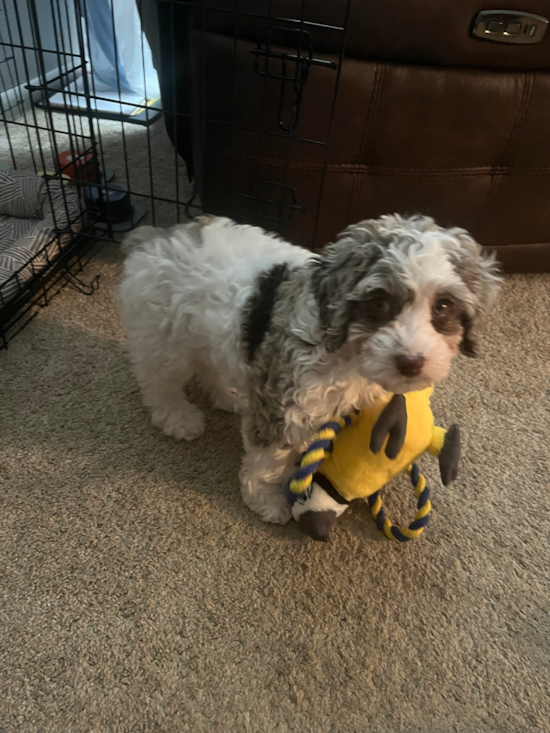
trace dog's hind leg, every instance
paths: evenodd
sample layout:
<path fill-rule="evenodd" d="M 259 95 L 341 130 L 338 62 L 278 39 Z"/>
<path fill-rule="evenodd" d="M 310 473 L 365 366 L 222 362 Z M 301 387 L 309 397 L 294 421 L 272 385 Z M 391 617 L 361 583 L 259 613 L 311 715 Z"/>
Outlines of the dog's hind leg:
<path fill-rule="evenodd" d="M 194 371 L 191 365 L 181 361 L 176 364 L 167 365 L 159 360 L 150 357 L 138 361 L 135 365 L 135 371 L 138 382 L 141 388 L 144 403 L 150 409 L 153 424 L 158 427 L 167 435 L 177 439 L 192 440 L 201 436 L 204 431 L 205 420 L 202 412 L 195 405 L 188 401 L 184 391 L 184 386 L 193 375 Z"/>

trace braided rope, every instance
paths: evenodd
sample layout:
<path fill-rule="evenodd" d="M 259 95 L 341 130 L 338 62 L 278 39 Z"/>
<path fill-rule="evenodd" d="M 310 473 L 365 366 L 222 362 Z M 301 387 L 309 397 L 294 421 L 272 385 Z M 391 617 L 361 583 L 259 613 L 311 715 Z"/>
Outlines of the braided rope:
<path fill-rule="evenodd" d="M 322 466 L 324 461 L 332 451 L 334 439 L 343 427 L 351 424 L 353 418 L 349 416 L 334 419 L 324 425 L 314 436 L 312 443 L 302 456 L 300 465 L 287 485 L 287 495 L 291 506 L 298 500 L 306 497 L 310 491 L 314 473 Z M 383 508 L 380 490 L 368 497 L 368 501 L 372 516 L 377 526 L 388 538 L 403 542 L 419 537 L 429 521 L 431 509 L 430 494 L 424 476 L 420 474 L 417 465 L 413 463 L 406 470 L 411 479 L 417 500 L 417 509 L 414 519 L 408 526 L 399 528 L 393 525 L 391 521 L 386 516 Z"/>
<path fill-rule="evenodd" d="M 417 500 L 417 510 L 413 521 L 406 527 L 397 528 L 385 515 L 379 490 L 367 498 L 371 510 L 371 514 L 378 528 L 390 539 L 394 539 L 400 542 L 405 542 L 419 537 L 429 521 L 431 509 L 430 494 L 424 476 L 420 473 L 416 464 L 411 464 L 406 470 L 411 479 Z"/>
<path fill-rule="evenodd" d="M 352 421 L 350 415 L 345 417 L 335 418 L 326 424 L 314 435 L 312 443 L 302 456 L 300 466 L 294 474 L 288 485 L 288 494 L 291 505 L 301 496 L 308 492 L 312 483 L 313 476 L 323 463 L 326 457 L 331 453 L 335 437 L 345 425 L 350 425 Z"/>

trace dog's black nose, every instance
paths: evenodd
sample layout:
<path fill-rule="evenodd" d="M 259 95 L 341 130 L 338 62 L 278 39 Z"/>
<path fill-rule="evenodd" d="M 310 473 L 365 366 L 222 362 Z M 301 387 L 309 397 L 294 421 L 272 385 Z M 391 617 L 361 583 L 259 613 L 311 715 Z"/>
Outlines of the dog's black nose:
<path fill-rule="evenodd" d="M 395 358 L 396 365 L 398 370 L 403 376 L 410 377 L 418 376 L 421 372 L 424 365 L 425 360 L 423 356 L 403 354 L 399 354 Z"/>

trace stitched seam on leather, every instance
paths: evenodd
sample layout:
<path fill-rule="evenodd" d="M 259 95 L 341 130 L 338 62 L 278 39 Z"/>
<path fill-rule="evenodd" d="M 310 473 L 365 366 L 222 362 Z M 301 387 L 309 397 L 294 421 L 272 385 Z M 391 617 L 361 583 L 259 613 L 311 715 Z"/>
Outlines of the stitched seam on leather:
<path fill-rule="evenodd" d="M 326 168 L 328 172 L 357 173 L 364 173 L 369 175 L 390 176 L 405 176 L 417 177 L 416 173 L 428 174 L 433 173 L 435 178 L 440 173 L 443 177 L 451 175 L 479 175 L 500 173 L 510 175 L 526 175 L 532 171 L 542 171 L 550 173 L 550 166 L 509 167 L 505 166 L 492 166 L 436 168 L 409 168 L 374 166 L 358 163 L 344 163 L 340 164 L 327 164 Z M 289 169 L 320 174 L 323 169 L 323 164 L 307 163 L 296 161 L 289 161 Z M 270 158 L 262 158 L 262 165 L 274 167 L 285 167 L 285 159 Z M 257 163 L 257 158 L 246 154 L 236 154 L 233 159 L 239 162 L 245 162 Z M 220 151 L 216 157 L 231 158 L 230 154 Z"/>
<path fill-rule="evenodd" d="M 483 229 L 489 216 L 491 210 L 495 201 L 497 192 L 503 179 L 503 175 L 499 170 L 511 151 L 520 134 L 523 125 L 530 99 L 533 82 L 533 74 L 527 73 L 522 76 L 524 81 L 523 86 L 522 93 L 515 120 L 507 141 L 502 151 L 492 176 L 491 184 L 483 207 L 474 228 L 479 232 Z"/>
<path fill-rule="evenodd" d="M 350 167 L 345 170 L 339 168 L 335 169 L 327 168 L 327 172 L 353 176 L 361 175 L 370 176 L 374 178 L 402 178 L 443 180 L 447 178 L 485 178 L 492 175 L 491 171 L 487 170 L 483 173 L 472 171 L 466 171 L 458 173 L 452 172 L 444 172 L 436 174 L 410 175 L 394 172 L 374 172 L 366 168 L 360 168 Z M 517 171 L 508 172 L 507 178 L 518 177 L 536 177 L 545 178 L 550 177 L 550 168 L 544 173 L 515 172 Z M 308 169 L 289 166 L 289 170 L 293 170 L 302 174 L 319 176 L 321 169 Z M 280 166 L 275 166 L 267 164 L 266 167 L 280 169 Z M 502 171 L 497 173 L 502 176 Z"/>
<path fill-rule="evenodd" d="M 450 174 L 434 176 L 424 175 L 410 176 L 411 179 L 418 180 L 444 180 L 452 178 L 455 179 L 474 177 L 484 178 L 489 176 L 491 174 L 487 173 L 482 176 L 477 176 L 465 174 Z M 362 172 L 367 176 L 380 179 L 387 178 L 404 178 L 398 174 L 378 175 L 374 175 L 361 171 L 359 172 L 349 171 L 345 173 L 345 175 L 356 176 Z M 531 178 L 550 179 L 550 170 L 547 174 L 521 174 L 520 178 Z M 299 172 L 304 175 L 319 175 L 319 171 L 303 170 Z M 509 175 L 507 179 L 513 178 L 515 176 Z"/>
<path fill-rule="evenodd" d="M 351 189 L 348 205 L 346 222 L 353 222 L 352 215 L 355 210 L 355 206 L 356 190 L 358 183 L 358 178 L 359 178 L 356 174 L 352 174 Z"/>
<path fill-rule="evenodd" d="M 429 176 L 428 175 L 410 176 L 410 178 L 419 179 L 435 179 L 458 178 L 462 178 L 475 177 L 472 173 L 471 177 L 467 174 L 457 174 L 452 173 L 448 174 Z M 506 176 L 509 179 L 514 177 L 531 178 L 550 178 L 550 170 L 546 173 L 522 173 L 517 176 L 513 174 Z M 397 174 L 390 173 L 392 174 L 376 175 L 380 178 L 391 177 L 404 177 Z M 491 174 L 487 173 L 484 177 Z M 501 173 L 499 173 L 500 176 L 503 177 Z M 367 175 L 373 175 L 368 173 L 367 173 Z M 480 178 L 479 174 L 477 174 Z"/>
<path fill-rule="evenodd" d="M 533 85 L 533 73 L 524 74 L 524 86 L 522 91 L 522 95 L 515 122 L 506 144 L 497 163 L 497 167 L 503 166 L 507 157 L 509 156 L 521 132 L 529 105 L 532 93 Z"/>
<path fill-rule="evenodd" d="M 499 250 L 508 247 L 512 247 L 521 248 L 522 252 L 524 247 L 541 248 L 545 249 L 549 246 L 547 242 L 540 242 L 528 242 L 516 243 L 518 242 L 501 244 L 488 243 L 483 245 L 484 248 L 489 247 Z"/>
<path fill-rule="evenodd" d="M 489 213 L 495 199 L 497 190 L 503 177 L 501 173 L 493 173 L 491 176 L 491 180 L 487 196 L 474 228 L 478 231 L 480 231 L 484 225 Z"/>
<path fill-rule="evenodd" d="M 367 114 L 362 143 L 360 148 L 357 162 L 365 159 L 370 147 L 373 136 L 381 95 L 386 66 L 377 62 L 372 93 L 371 103 Z"/>
<path fill-rule="evenodd" d="M 362 137 L 359 148 L 354 160 L 354 164 L 358 164 L 362 158 L 362 154 L 365 144 L 365 139 L 367 138 L 371 123 L 371 111 L 373 107 L 375 99 L 375 95 L 378 83 L 378 78 L 380 73 L 381 65 L 380 63 L 376 62 L 374 66 L 374 73 L 373 82 L 370 94 L 367 111 L 363 127 Z"/>

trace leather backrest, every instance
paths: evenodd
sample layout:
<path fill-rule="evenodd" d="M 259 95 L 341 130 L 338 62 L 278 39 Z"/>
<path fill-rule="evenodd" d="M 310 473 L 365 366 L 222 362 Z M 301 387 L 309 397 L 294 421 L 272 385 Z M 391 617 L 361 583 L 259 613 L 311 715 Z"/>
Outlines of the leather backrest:
<path fill-rule="evenodd" d="M 373 60 L 402 63 L 510 70 L 537 70 L 550 69 L 550 29 L 540 44 L 530 45 L 503 44 L 475 38 L 471 32 L 474 19 L 481 10 L 507 10 L 530 13 L 550 18 L 550 2 L 546 0 L 449 0 L 350 0 L 347 22 L 346 15 L 348 4 L 345 0 L 206 0 L 206 30 L 234 36 L 236 30 L 241 39 L 257 40 L 258 25 L 267 25 L 267 16 L 270 9 L 272 17 L 271 26 L 298 27 L 301 16 L 309 22 L 302 27 L 312 34 L 314 51 L 339 54 L 344 39 L 346 56 Z M 281 22 L 281 19 L 295 19 L 295 23 Z M 202 28 L 202 10 L 197 15 Z M 278 38 L 281 45 L 293 45 Z M 340 30 L 345 25 L 345 34 Z"/>

